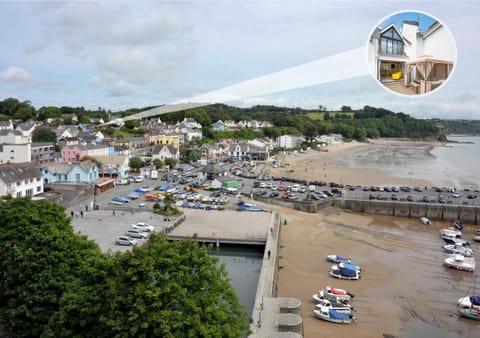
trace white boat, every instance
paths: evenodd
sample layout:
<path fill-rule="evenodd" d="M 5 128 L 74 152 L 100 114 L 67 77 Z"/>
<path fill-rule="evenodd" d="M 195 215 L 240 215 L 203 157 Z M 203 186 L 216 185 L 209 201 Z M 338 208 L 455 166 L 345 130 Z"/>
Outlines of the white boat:
<path fill-rule="evenodd" d="M 442 238 L 443 238 L 445 234 L 446 236 L 447 234 L 450 239 L 453 235 L 454 238 L 462 238 L 462 232 L 459 230 L 457 230 L 453 227 L 450 227 L 442 229 L 439 231 Z"/>
<path fill-rule="evenodd" d="M 323 307 L 313 310 L 315 316 L 320 319 L 336 323 L 345 324 L 351 324 L 352 322 L 356 322 L 356 318 L 351 314 L 343 313 L 339 312 L 327 307 Z"/>
<path fill-rule="evenodd" d="M 319 309 L 323 308 L 321 307 L 326 307 L 335 310 L 335 311 L 350 314 L 355 310 L 348 304 L 343 304 L 338 305 L 327 300 L 322 300 L 322 301 L 316 304 L 315 307 Z"/>
<path fill-rule="evenodd" d="M 449 268 L 455 269 L 463 271 L 471 272 L 475 271 L 475 258 L 473 257 L 466 257 L 462 255 L 458 254 L 453 254 L 455 255 L 451 255 L 445 259 L 445 265 Z"/>
<path fill-rule="evenodd" d="M 460 308 L 470 308 L 478 310 L 480 310 L 480 295 L 476 295 L 472 296 L 467 296 L 460 298 L 457 302 L 457 306 Z"/>
<path fill-rule="evenodd" d="M 473 240 L 479 242 L 480 242 L 480 229 L 477 229 L 476 233 L 473 237 Z"/>
<path fill-rule="evenodd" d="M 443 247 L 445 251 L 446 251 L 451 254 L 458 254 L 462 255 L 466 257 L 470 257 L 474 255 L 474 250 L 468 246 L 466 246 L 459 244 L 445 244 Z"/>
<path fill-rule="evenodd" d="M 331 267 L 330 274 L 333 277 L 340 279 L 352 280 L 356 280 L 360 279 L 360 270 L 355 267 L 349 264 L 341 263 L 337 264 L 339 265 L 334 265 Z"/>
<path fill-rule="evenodd" d="M 421 217 L 420 220 L 422 224 L 427 225 L 431 224 L 431 221 L 426 217 Z"/>
<path fill-rule="evenodd" d="M 333 263 L 337 264 L 341 262 L 351 263 L 351 258 L 340 256 L 332 254 L 333 255 L 327 255 L 325 258 L 327 261 Z"/>
<path fill-rule="evenodd" d="M 313 295 L 313 299 L 318 302 L 322 301 L 323 300 L 327 300 L 339 303 L 344 303 L 350 301 L 353 297 L 354 299 L 354 295 L 346 290 L 337 288 L 332 288 L 328 286 L 326 288 Z"/>
<path fill-rule="evenodd" d="M 475 320 L 480 320 L 480 309 L 464 308 L 457 308 L 458 311 L 461 317 L 462 315 L 463 317 Z"/>

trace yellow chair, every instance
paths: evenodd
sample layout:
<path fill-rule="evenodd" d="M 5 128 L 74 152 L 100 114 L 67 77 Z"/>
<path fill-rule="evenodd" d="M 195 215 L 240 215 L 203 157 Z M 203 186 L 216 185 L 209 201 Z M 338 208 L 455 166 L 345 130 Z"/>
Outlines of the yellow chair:
<path fill-rule="evenodd" d="M 397 80 L 401 79 L 403 74 L 402 73 L 401 71 L 395 71 L 394 73 L 393 71 L 391 75 L 392 79 L 393 80 Z"/>

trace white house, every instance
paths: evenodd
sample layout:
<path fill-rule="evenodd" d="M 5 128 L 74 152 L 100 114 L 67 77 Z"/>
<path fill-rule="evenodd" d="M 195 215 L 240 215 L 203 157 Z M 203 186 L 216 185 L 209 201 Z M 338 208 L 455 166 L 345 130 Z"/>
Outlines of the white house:
<path fill-rule="evenodd" d="M 421 30 L 418 21 L 403 21 L 401 29 L 392 24 L 382 28 L 380 27 L 375 30 L 370 38 L 368 48 L 369 67 L 378 80 L 384 83 L 396 80 L 413 89 L 417 94 L 424 94 L 436 88 L 446 80 L 452 71 L 456 55 L 456 51 L 452 37 L 443 25 L 436 21 L 425 31 Z"/>
<path fill-rule="evenodd" d="M 174 147 L 173 145 L 167 144 L 160 144 L 155 146 L 152 152 L 152 159 L 157 159 L 164 160 L 168 158 L 172 158 L 173 159 L 178 160 L 180 155 L 179 150 L 179 149 Z"/>
<path fill-rule="evenodd" d="M 292 149 L 298 147 L 301 143 L 305 141 L 305 139 L 303 136 L 287 135 L 282 135 L 276 139 L 277 146 L 284 149 Z"/>
<path fill-rule="evenodd" d="M 0 143 L 0 164 L 5 163 L 23 163 L 31 161 L 31 143 L 16 144 L 6 143 Z"/>
<path fill-rule="evenodd" d="M 9 195 L 15 198 L 34 196 L 43 192 L 43 182 L 40 171 L 30 163 L 9 163 L 0 165 L 0 195 Z"/>

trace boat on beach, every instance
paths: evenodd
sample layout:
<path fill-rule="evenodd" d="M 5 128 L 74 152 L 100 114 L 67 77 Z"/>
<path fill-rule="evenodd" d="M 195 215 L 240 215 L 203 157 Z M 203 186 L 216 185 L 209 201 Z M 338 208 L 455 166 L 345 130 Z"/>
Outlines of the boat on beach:
<path fill-rule="evenodd" d="M 360 269 L 357 269 L 356 266 L 351 266 L 353 265 L 342 263 L 337 264 L 339 265 L 334 265 L 331 267 L 330 274 L 331 276 L 339 279 L 352 280 L 356 280 L 360 279 Z"/>
<path fill-rule="evenodd" d="M 350 314 L 339 312 L 327 307 L 322 307 L 314 310 L 313 311 L 315 316 L 318 318 L 323 320 L 341 324 L 350 324 L 357 321 L 355 317 L 351 314 Z"/>
<path fill-rule="evenodd" d="M 462 255 L 458 254 L 453 254 L 455 255 L 451 255 L 445 259 L 445 263 L 443 264 L 449 268 L 456 269 L 461 271 L 474 272 L 475 270 L 475 258 L 473 257 L 466 257 Z"/>
<path fill-rule="evenodd" d="M 468 308 L 457 308 L 458 312 L 459 312 L 460 316 L 470 319 L 476 320 L 480 320 L 480 309 Z"/>
<path fill-rule="evenodd" d="M 457 302 L 457 306 L 460 308 L 470 308 L 478 310 L 480 310 L 480 295 L 475 295 L 471 296 L 467 296 L 460 298 Z"/>
<path fill-rule="evenodd" d="M 344 257 L 332 254 L 333 255 L 327 255 L 325 258 L 327 261 L 333 263 L 337 264 L 341 262 L 347 263 L 351 263 L 351 258 Z"/>
<path fill-rule="evenodd" d="M 476 233 L 473 237 L 473 240 L 479 242 L 480 242 L 480 229 L 477 229 Z"/>
<path fill-rule="evenodd" d="M 427 225 L 431 224 L 431 221 L 426 217 L 421 217 L 420 220 L 422 224 Z"/>
<path fill-rule="evenodd" d="M 464 228 L 463 222 L 461 220 L 457 219 L 457 220 L 453 222 L 453 227 L 459 230 L 463 230 Z"/>
<path fill-rule="evenodd" d="M 445 244 L 443 247 L 445 251 L 451 254 L 458 254 L 462 255 L 466 257 L 470 257 L 474 255 L 474 251 L 471 247 L 462 245 L 460 244 Z"/>
<path fill-rule="evenodd" d="M 442 229 L 439 231 L 442 238 L 446 237 L 449 238 L 456 238 L 461 239 L 462 237 L 462 232 L 459 230 L 457 230 L 453 227 L 450 227 Z"/>
<path fill-rule="evenodd" d="M 322 307 L 326 307 L 334 310 L 340 312 L 344 313 L 351 314 L 354 310 L 351 305 L 347 304 L 343 304 L 338 305 L 327 300 L 322 300 L 315 305 L 316 308 L 321 309 Z"/>

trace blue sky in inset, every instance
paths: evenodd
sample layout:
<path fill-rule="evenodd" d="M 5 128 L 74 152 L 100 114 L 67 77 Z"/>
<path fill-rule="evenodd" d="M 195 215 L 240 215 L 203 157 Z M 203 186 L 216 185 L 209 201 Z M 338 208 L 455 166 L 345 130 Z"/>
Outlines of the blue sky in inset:
<path fill-rule="evenodd" d="M 430 26 L 437 20 L 425 13 L 419 12 L 402 12 L 394 15 L 383 21 L 378 27 L 382 29 L 388 26 L 393 23 L 399 31 L 401 29 L 404 21 L 414 21 L 419 23 L 419 26 L 422 32 L 427 31 Z"/>

